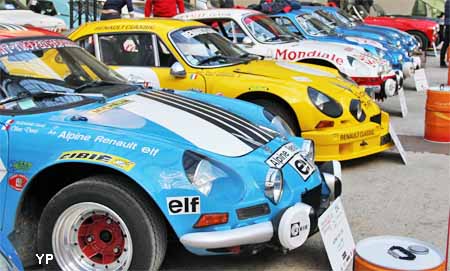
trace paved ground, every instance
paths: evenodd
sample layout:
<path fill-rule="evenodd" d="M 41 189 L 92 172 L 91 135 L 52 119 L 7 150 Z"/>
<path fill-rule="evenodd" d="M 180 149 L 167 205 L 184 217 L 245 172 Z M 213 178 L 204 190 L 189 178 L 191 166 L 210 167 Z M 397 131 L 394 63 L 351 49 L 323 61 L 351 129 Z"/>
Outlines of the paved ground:
<path fill-rule="evenodd" d="M 382 108 L 391 113 L 393 122 L 406 148 L 409 162 L 408 166 L 403 165 L 397 153 L 390 152 L 343 163 L 344 194 L 343 199 L 347 214 L 356 242 L 370 236 L 381 235 L 401 235 L 431 242 L 444 251 L 447 237 L 447 224 L 449 212 L 450 186 L 450 145 L 428 143 L 422 140 L 426 93 L 418 93 L 411 89 L 415 84 L 409 79 L 406 83 L 406 96 L 410 112 L 407 118 L 401 118 L 398 99 L 392 98 L 381 104 Z M 169 249 L 163 269 L 170 270 L 324 270 L 331 270 L 319 233 L 302 247 L 286 255 L 277 252 L 267 251 L 255 256 L 235 257 L 197 257 L 177 246 Z M 437 58 L 430 58 L 427 67 L 427 74 L 431 85 L 438 85 L 446 80 L 446 70 L 437 68 Z"/>

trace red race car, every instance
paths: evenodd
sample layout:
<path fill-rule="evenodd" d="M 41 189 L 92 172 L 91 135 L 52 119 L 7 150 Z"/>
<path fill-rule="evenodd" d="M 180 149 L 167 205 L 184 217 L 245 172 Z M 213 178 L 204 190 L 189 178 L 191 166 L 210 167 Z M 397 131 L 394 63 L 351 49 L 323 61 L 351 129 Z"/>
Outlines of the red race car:
<path fill-rule="evenodd" d="M 381 7 L 376 4 L 372 6 L 377 16 L 372 16 L 367 14 L 367 11 L 359 6 L 353 6 L 349 8 L 349 12 L 363 20 L 366 24 L 389 27 L 395 28 L 399 30 L 407 32 L 415 37 L 420 43 L 423 51 L 431 47 L 439 41 L 439 24 L 432 20 L 403 17 L 391 15 L 387 15 Z"/>

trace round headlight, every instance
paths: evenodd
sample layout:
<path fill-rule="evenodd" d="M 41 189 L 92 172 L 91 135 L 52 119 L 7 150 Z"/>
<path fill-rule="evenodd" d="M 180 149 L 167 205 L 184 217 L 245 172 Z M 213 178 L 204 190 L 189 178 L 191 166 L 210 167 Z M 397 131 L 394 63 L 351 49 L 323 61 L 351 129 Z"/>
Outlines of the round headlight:
<path fill-rule="evenodd" d="M 336 118 L 341 116 L 343 112 L 342 106 L 332 98 L 325 94 L 311 87 L 308 87 L 308 95 L 311 101 L 316 107 L 317 109 L 326 115 L 330 117 Z"/>
<path fill-rule="evenodd" d="M 281 198 L 283 191 L 283 176 L 281 170 L 273 168 L 270 168 L 266 176 L 265 184 L 265 188 L 264 192 L 266 197 L 270 199 L 274 204 L 277 204 Z"/>

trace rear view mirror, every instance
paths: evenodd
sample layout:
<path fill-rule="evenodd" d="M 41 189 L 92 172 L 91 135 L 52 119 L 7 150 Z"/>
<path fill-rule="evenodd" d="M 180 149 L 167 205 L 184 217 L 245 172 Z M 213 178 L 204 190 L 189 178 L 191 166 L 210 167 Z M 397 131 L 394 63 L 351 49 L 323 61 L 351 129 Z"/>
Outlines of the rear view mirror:
<path fill-rule="evenodd" d="M 185 78 L 186 76 L 186 71 L 182 65 L 178 62 L 176 62 L 171 66 L 170 70 L 170 74 L 176 78 Z"/>
<path fill-rule="evenodd" d="M 252 40 L 248 37 L 244 37 L 242 41 L 242 44 L 248 46 L 252 46 L 253 44 Z"/>

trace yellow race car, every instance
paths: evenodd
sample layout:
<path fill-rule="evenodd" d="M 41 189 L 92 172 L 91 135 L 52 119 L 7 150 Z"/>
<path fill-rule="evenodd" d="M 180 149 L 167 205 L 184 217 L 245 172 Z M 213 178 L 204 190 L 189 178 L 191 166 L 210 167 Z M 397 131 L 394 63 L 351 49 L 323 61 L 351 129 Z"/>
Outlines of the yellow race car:
<path fill-rule="evenodd" d="M 281 125 L 288 125 L 292 133 L 314 141 L 316 148 L 316 160 L 320 161 L 353 159 L 386 150 L 393 146 L 389 131 L 389 116 L 379 108 L 361 88 L 334 69 L 308 64 L 264 60 L 259 56 L 248 54 L 218 34 L 211 28 L 197 22 L 162 19 L 146 19 L 142 20 L 115 20 L 87 23 L 70 34 L 69 38 L 77 42 L 99 59 L 133 82 L 138 82 L 149 86 L 185 90 L 193 90 L 240 99 L 264 106 L 267 111 L 278 117 L 273 118 Z"/>

